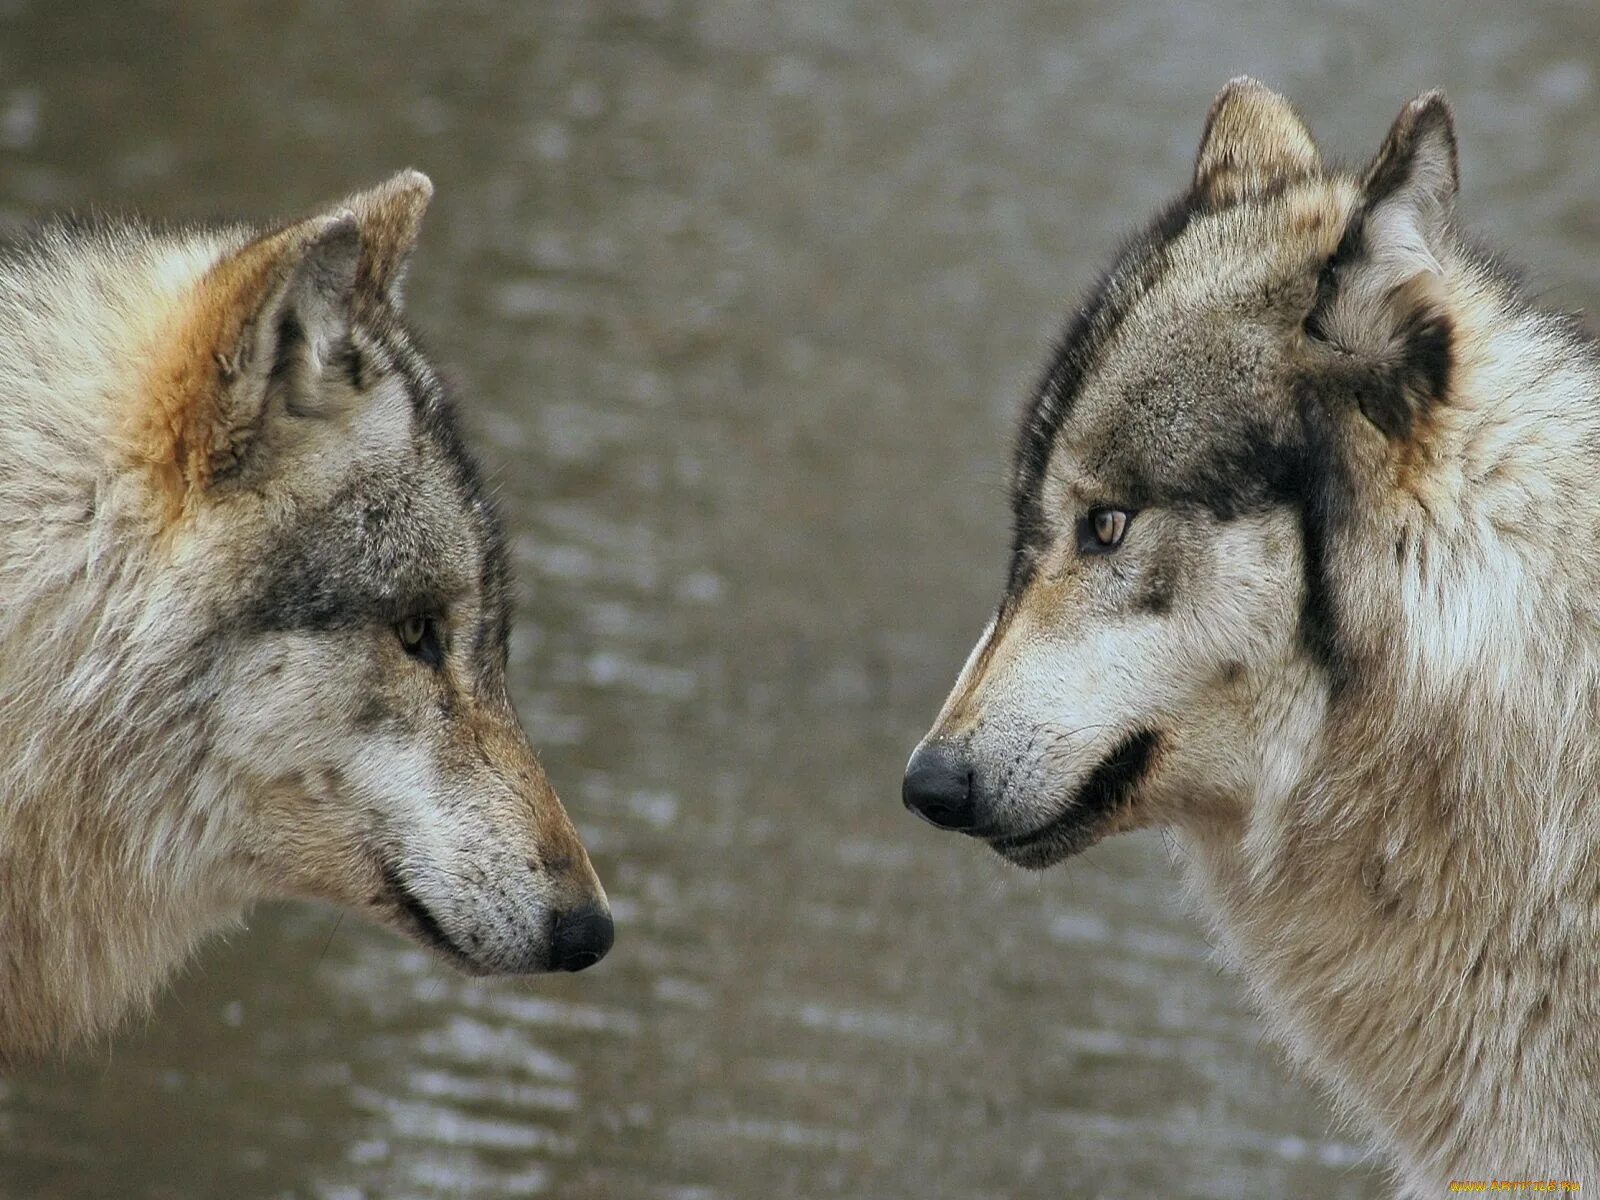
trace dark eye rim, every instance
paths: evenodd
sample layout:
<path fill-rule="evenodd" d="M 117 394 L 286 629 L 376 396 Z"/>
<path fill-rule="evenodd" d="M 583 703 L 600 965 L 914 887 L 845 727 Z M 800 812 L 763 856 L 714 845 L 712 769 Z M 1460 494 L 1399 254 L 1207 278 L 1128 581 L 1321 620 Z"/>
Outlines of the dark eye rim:
<path fill-rule="evenodd" d="M 415 613 L 396 623 L 393 630 L 403 649 L 409 656 L 437 671 L 443 666 L 445 651 L 445 639 L 441 629 L 441 620 L 438 615 L 431 613 Z M 417 628 L 411 628 L 415 622 Z"/>
<path fill-rule="evenodd" d="M 1127 534 L 1138 512 L 1134 507 L 1115 504 L 1099 504 L 1089 508 L 1079 521 L 1078 532 L 1079 552 L 1086 555 L 1106 555 L 1116 553 L 1125 542 Z M 1124 517 L 1122 533 L 1115 542 L 1108 543 L 1100 542 L 1096 529 L 1098 518 L 1108 513 L 1121 513 Z"/>

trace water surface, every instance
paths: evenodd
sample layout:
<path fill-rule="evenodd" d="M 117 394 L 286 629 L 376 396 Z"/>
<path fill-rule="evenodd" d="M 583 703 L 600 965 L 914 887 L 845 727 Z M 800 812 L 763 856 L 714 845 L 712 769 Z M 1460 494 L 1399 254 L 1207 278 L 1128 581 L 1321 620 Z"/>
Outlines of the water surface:
<path fill-rule="evenodd" d="M 191 216 L 300 210 L 414 163 L 439 186 L 411 284 L 413 313 L 453 377 L 507 513 L 522 596 L 512 669 L 518 705 L 611 893 L 620 932 L 611 958 L 584 975 L 520 983 L 463 981 L 397 939 L 309 906 L 262 909 L 246 932 L 208 949 L 148 1022 L 85 1060 L 0 1081 L 0 1198 L 316 1197 L 597 1198 L 1377 1197 L 1382 1176 L 1307 1089 L 1287 1077 L 1184 912 L 1159 837 L 1133 835 L 1038 877 L 912 821 L 898 804 L 900 770 L 996 598 L 1005 556 L 1004 462 L 1015 409 L 1064 314 L 1116 237 L 1184 180 L 1206 103 L 1228 76 L 1248 70 L 1291 92 L 1334 152 L 1366 154 L 1409 94 L 1442 83 L 1459 108 L 1468 217 L 1533 262 L 1562 303 L 1592 302 L 1600 275 L 1593 17 L 1576 4 L 1257 4 L 694 0 L 529 4 L 69 4 L 0 2 L 0 217 L 92 201 Z"/>

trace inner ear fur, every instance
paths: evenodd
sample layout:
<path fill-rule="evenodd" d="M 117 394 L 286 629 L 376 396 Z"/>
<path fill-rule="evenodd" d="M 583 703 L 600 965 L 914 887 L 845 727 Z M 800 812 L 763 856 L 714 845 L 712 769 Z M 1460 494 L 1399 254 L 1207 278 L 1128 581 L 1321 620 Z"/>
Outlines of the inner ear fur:
<path fill-rule="evenodd" d="M 1403 108 L 1364 175 L 1361 214 L 1361 236 L 1370 265 L 1390 291 L 1418 297 L 1435 294 L 1443 271 L 1439 259 L 1459 186 L 1458 153 L 1451 110 L 1442 92 L 1432 91 L 1415 98 Z"/>
<path fill-rule="evenodd" d="M 1295 181 L 1321 174 L 1323 161 L 1308 129 L 1287 100 L 1253 78 L 1242 76 L 1230 81 L 1213 101 L 1207 116 L 1194 168 L 1193 195 L 1209 207 L 1223 207 Z"/>

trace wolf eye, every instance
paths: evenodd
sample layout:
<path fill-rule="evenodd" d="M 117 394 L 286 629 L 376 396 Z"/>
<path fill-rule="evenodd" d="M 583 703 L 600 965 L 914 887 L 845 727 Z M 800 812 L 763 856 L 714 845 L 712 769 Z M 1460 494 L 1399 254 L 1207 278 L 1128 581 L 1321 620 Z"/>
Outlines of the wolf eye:
<path fill-rule="evenodd" d="M 1132 514 L 1126 510 L 1111 508 L 1095 508 L 1088 513 L 1079 548 L 1086 553 L 1105 553 L 1115 549 L 1121 544 Z"/>
<path fill-rule="evenodd" d="M 431 615 L 415 614 L 406 618 L 396 625 L 395 629 L 403 648 L 410 655 L 434 669 L 438 669 L 442 665 L 443 652 L 437 619 Z"/>

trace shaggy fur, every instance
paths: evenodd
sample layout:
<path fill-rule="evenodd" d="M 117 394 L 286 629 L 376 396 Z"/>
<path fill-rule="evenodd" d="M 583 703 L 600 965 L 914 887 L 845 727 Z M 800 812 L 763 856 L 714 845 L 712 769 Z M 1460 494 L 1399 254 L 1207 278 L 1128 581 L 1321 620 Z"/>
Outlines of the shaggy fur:
<path fill-rule="evenodd" d="M 352 907 L 411 935 L 468 971 L 527 971 L 551 966 L 561 914 L 584 913 L 583 929 L 610 945 L 603 893 L 513 714 L 503 679 L 510 606 L 502 538 L 441 387 L 398 314 L 398 284 L 432 186 L 410 171 L 318 215 L 262 232 L 243 227 L 162 231 L 138 222 L 51 222 L 0 257 L 0 749 L 0 1059 L 51 1050 L 99 1033 L 142 1002 L 203 936 L 265 896 L 309 896 Z"/>
<path fill-rule="evenodd" d="M 1166 828 L 1198 905 L 1278 1041 L 1388 1155 L 1406 1196 L 1438 1196 L 1451 1178 L 1600 1180 L 1600 735 L 1600 358 L 1571 319 L 1541 311 L 1452 225 L 1457 153 L 1449 107 L 1437 93 L 1408 104 L 1370 165 L 1358 174 L 1327 167 L 1289 104 L 1257 83 L 1239 79 L 1213 105 L 1190 191 L 1124 250 L 1074 322 L 1024 421 L 1015 470 L 1016 547 L 1005 598 L 908 773 L 907 804 L 987 841 L 1016 863 L 1042 868 L 1118 829 Z M 1106 512 L 1129 514 L 1121 543 L 1105 545 Z"/>

